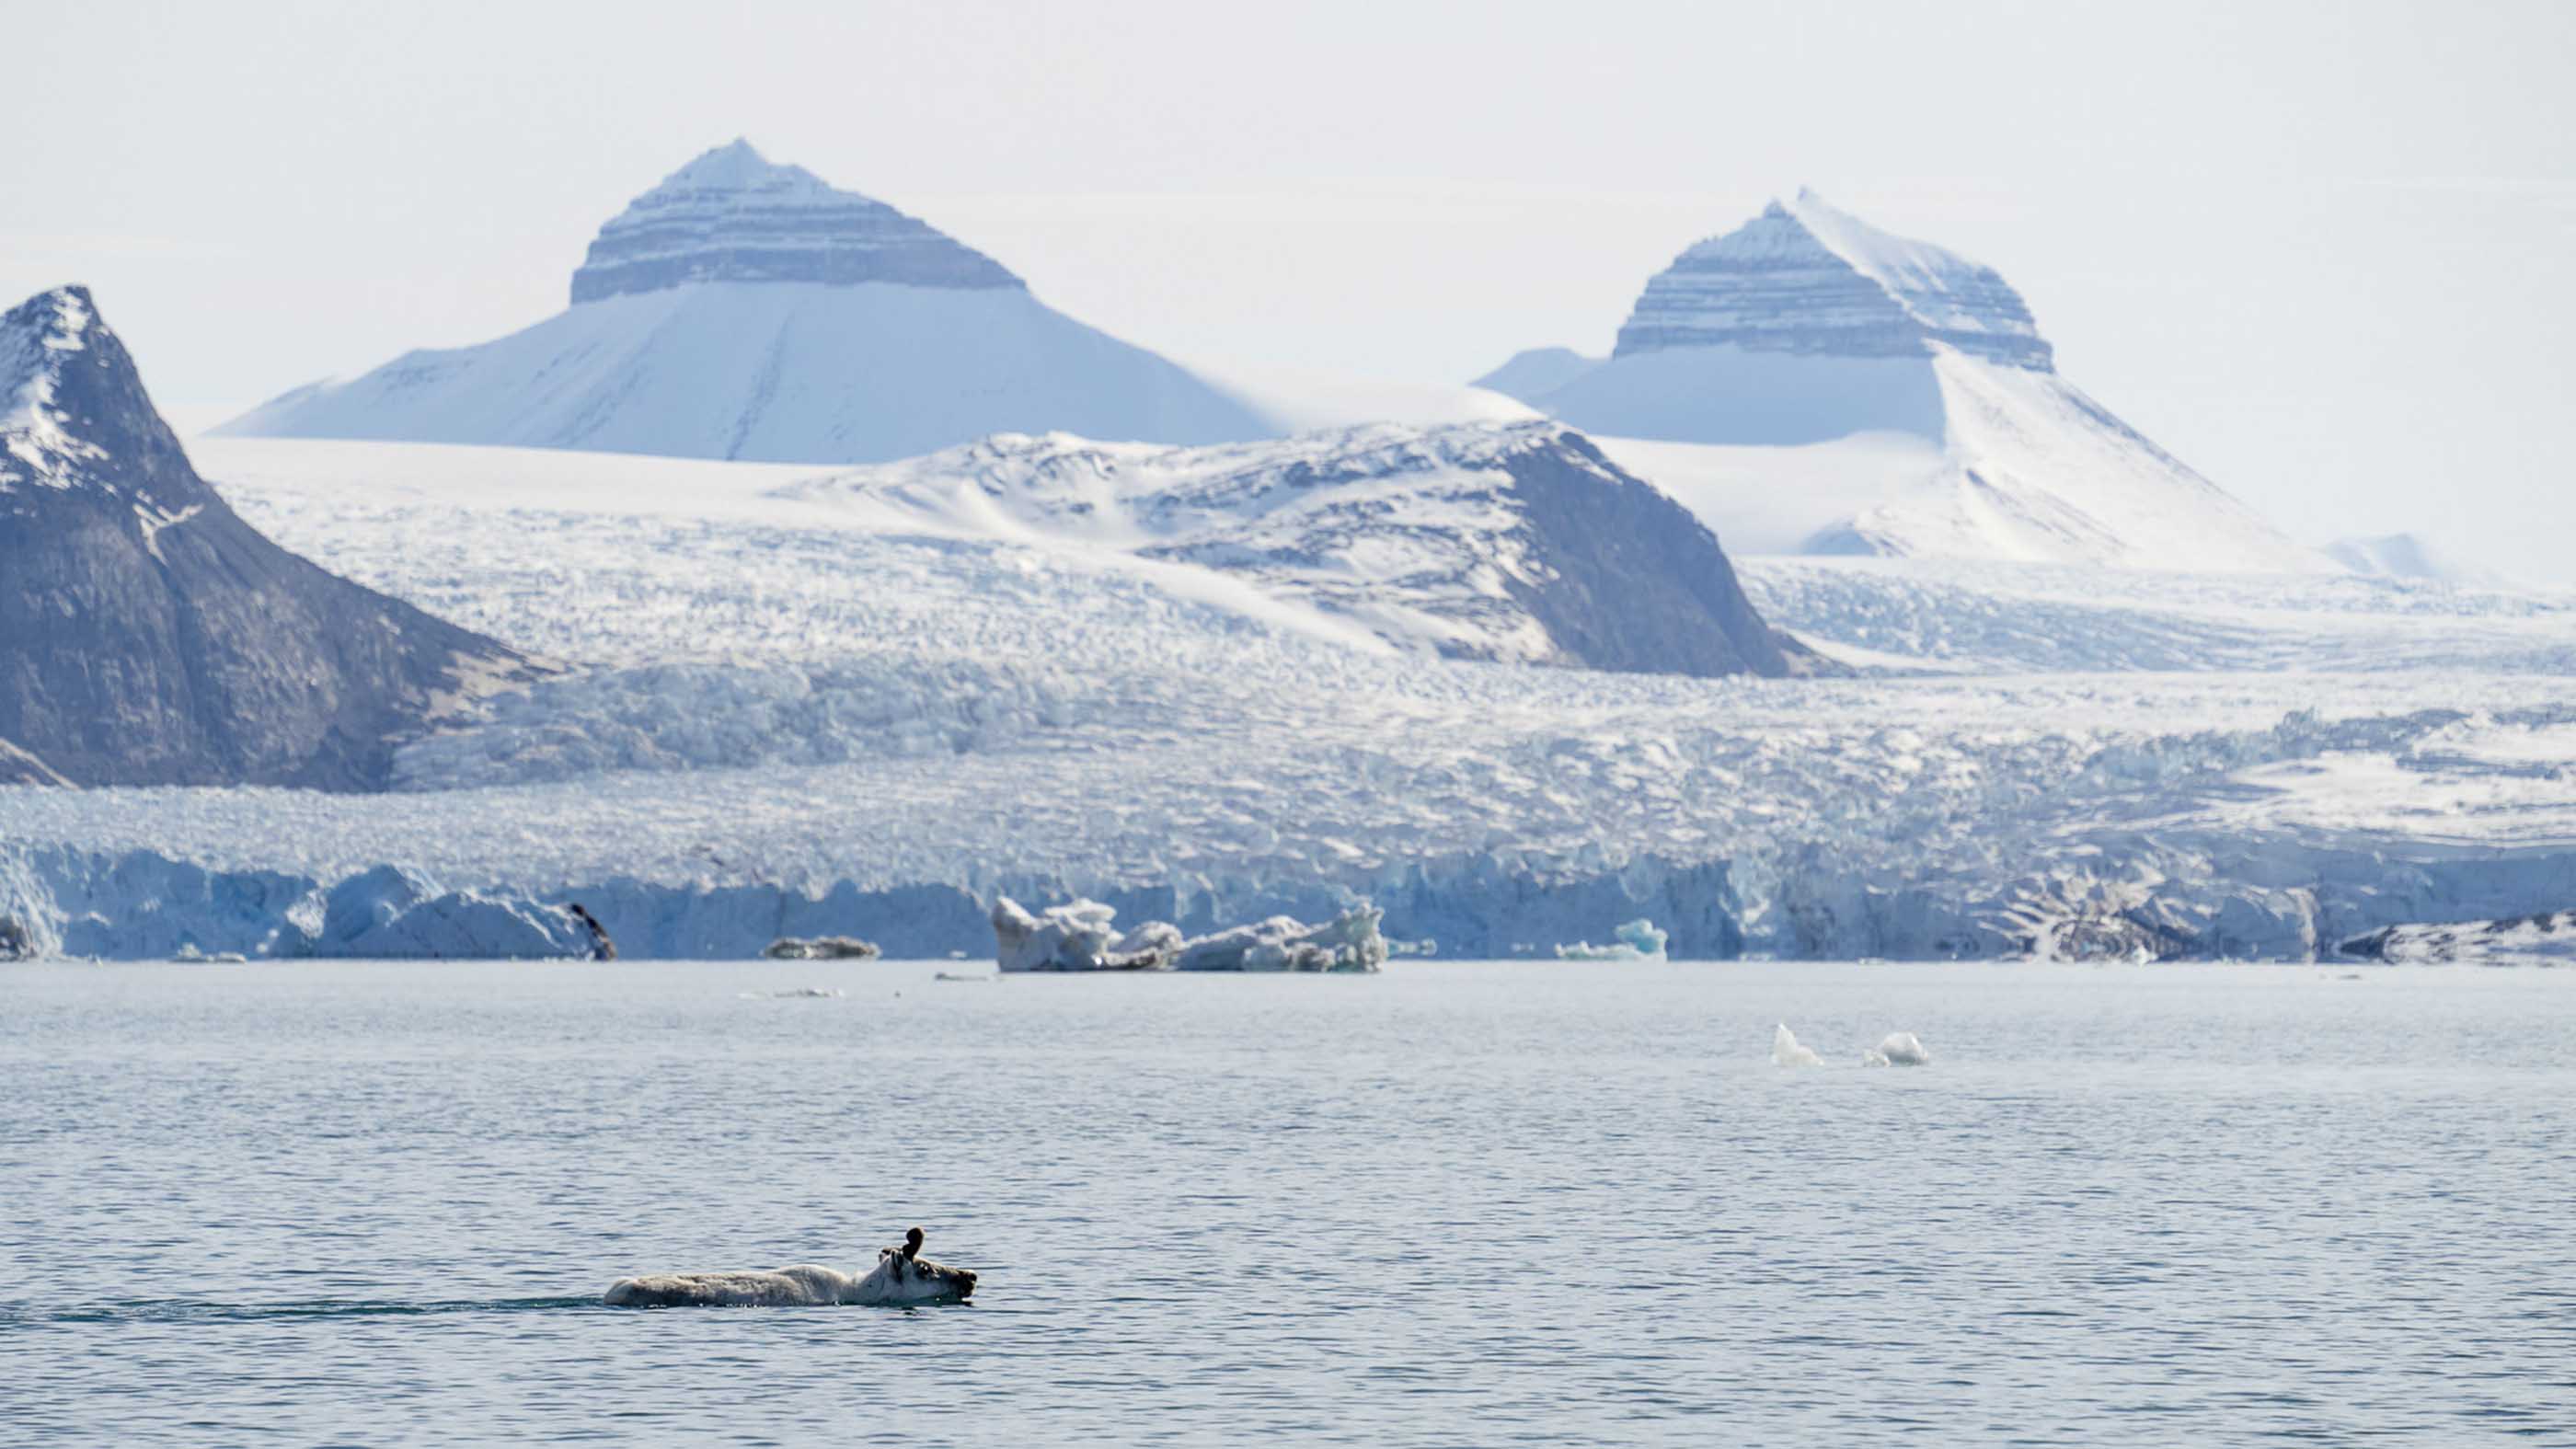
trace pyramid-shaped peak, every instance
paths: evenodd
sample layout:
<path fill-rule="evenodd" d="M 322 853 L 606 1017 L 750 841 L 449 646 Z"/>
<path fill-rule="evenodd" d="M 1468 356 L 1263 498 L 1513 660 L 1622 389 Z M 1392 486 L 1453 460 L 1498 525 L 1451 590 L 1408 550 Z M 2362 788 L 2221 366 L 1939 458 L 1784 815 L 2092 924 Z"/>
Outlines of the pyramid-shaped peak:
<path fill-rule="evenodd" d="M 1772 200 L 1752 221 L 1689 247 L 1647 286 L 1618 338 L 1618 355 L 1680 347 L 1734 346 L 1748 350 L 1873 357 L 1928 356 L 1935 344 L 2025 369 L 2051 371 L 2052 353 L 2019 295 L 1994 271 L 1942 248 L 1883 232 L 1802 187 L 1790 201 Z"/>
<path fill-rule="evenodd" d="M 805 168 L 770 161 L 743 138 L 694 157 L 604 225 L 571 282 L 574 304 L 702 282 L 880 283 L 939 288 L 1016 288 L 1025 285 L 999 263 L 891 206 L 855 192 L 837 190 Z"/>
<path fill-rule="evenodd" d="M 69 355 L 85 351 L 98 324 L 95 306 L 85 286 L 67 285 L 40 292 L 0 316 L 0 427 L 22 426 L 21 412 L 35 405 L 34 391 L 40 387 L 48 388 Z"/>
<path fill-rule="evenodd" d="M 738 137 L 730 143 L 706 151 L 664 179 L 646 197 L 673 191 L 738 192 L 768 190 L 831 190 L 819 177 L 801 167 L 772 163 L 746 139 Z"/>
<path fill-rule="evenodd" d="M 176 507 L 201 486 L 189 475 L 159 467 L 162 460 L 181 457 L 179 442 L 149 401 L 129 354 L 103 320 L 87 288 L 71 284 L 39 293 L 0 316 L 0 496 L 27 486 L 73 490 L 113 474 L 151 482 Z"/>

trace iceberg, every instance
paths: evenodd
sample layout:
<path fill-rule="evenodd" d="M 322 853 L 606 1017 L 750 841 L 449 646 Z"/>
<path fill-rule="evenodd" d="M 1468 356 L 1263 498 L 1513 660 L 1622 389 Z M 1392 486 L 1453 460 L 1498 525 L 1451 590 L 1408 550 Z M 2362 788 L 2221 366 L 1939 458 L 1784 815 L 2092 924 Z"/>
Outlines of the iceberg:
<path fill-rule="evenodd" d="M 1034 915 L 1006 896 L 997 900 L 990 917 L 996 936 L 997 965 L 1002 972 L 1071 972 L 1169 969 L 1183 941 L 1179 929 L 1167 923 L 1151 922 L 1123 934 L 1114 931 L 1115 908 L 1086 898 Z"/>
<path fill-rule="evenodd" d="M 2341 942 L 2340 954 L 2396 964 L 2460 963 L 2498 964 L 2516 961 L 2576 961 L 2576 909 L 2493 920 L 2450 923 L 2395 925 Z M 0 942 L 0 955 L 5 955 L 5 942 Z"/>
<path fill-rule="evenodd" d="M 1377 972 L 1390 953 L 1378 926 L 1384 913 L 1373 905 L 1362 904 L 1337 914 L 1331 921 L 1313 927 L 1284 915 L 1191 940 L 1180 947 L 1174 969 L 1189 971 Z"/>
<path fill-rule="evenodd" d="M 772 941 L 761 953 L 764 958 L 779 960 L 863 960 L 876 958 L 881 952 L 875 943 L 846 936 L 826 936 L 814 938 L 782 937 Z"/>
<path fill-rule="evenodd" d="M 1555 953 L 1560 959 L 1590 961 L 1613 960 L 1665 960 L 1669 935 L 1649 919 L 1640 918 L 1617 926 L 1612 943 L 1596 946 L 1585 941 L 1555 946 Z"/>
<path fill-rule="evenodd" d="M 1002 972 L 1156 970 L 1215 972 L 1375 972 L 1388 958 L 1387 942 L 1378 929 L 1383 912 L 1366 902 L 1338 912 L 1330 921 L 1311 926 L 1286 914 L 1187 940 L 1175 924 L 1153 920 L 1121 934 L 1114 928 L 1115 907 L 1083 898 L 1035 915 L 1005 896 L 992 909 L 998 967 Z"/>
<path fill-rule="evenodd" d="M 1878 1046 L 1864 1054 L 1863 1064 L 1873 1066 L 1922 1066 L 1931 1064 L 1931 1055 L 1912 1032 L 1894 1032 L 1885 1037 Z"/>
<path fill-rule="evenodd" d="M 1813 1050 L 1800 1043 L 1788 1027 L 1783 1023 L 1776 1026 L 1771 1055 L 1772 1064 L 1781 1067 L 1817 1067 L 1823 1065 L 1822 1058 Z"/>

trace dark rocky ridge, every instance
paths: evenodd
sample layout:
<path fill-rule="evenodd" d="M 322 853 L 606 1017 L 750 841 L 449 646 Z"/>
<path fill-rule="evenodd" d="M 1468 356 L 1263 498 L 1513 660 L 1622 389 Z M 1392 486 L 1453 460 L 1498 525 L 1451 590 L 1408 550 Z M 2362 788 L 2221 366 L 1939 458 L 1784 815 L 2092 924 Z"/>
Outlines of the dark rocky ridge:
<path fill-rule="evenodd" d="M 79 785 L 266 784 L 363 791 L 384 783 L 394 736 L 415 731 L 473 676 L 520 672 L 527 662 L 505 646 L 335 576 L 277 546 L 240 519 L 191 466 L 179 441 L 151 404 L 126 348 L 99 319 L 86 289 L 70 286 L 36 296 L 0 318 L 0 577 L 0 737 L 41 771 Z"/>
<path fill-rule="evenodd" d="M 1833 668 L 1805 646 L 1772 629 L 1756 612 L 1716 536 L 1682 504 L 1608 461 L 1589 440 L 1569 429 L 1503 458 L 1522 503 L 1530 558 L 1548 571 L 1544 584 L 1511 581 L 1507 587 L 1570 659 L 1594 669 L 1717 677 L 1741 673 L 1777 677 L 1828 672 Z"/>

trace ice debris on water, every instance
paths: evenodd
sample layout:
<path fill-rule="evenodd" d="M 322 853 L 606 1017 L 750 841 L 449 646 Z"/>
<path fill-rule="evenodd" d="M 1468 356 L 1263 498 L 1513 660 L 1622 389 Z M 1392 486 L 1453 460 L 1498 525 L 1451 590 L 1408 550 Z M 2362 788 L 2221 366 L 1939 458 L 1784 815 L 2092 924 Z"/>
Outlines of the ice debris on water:
<path fill-rule="evenodd" d="M 1617 926 L 1612 943 L 1597 946 L 1585 941 L 1556 945 L 1555 953 L 1559 959 L 1591 961 L 1626 960 L 1665 960 L 1669 935 L 1650 920 L 1642 917 Z"/>
<path fill-rule="evenodd" d="M 1285 915 L 1191 939 L 1168 922 L 1149 922 L 1122 933 L 1114 927 L 1115 908 L 1085 898 L 1034 914 L 1005 896 L 992 908 L 997 964 L 1002 972 L 1156 970 L 1215 971 L 1368 972 L 1380 969 L 1389 954 L 1378 925 L 1383 913 L 1363 903 L 1313 927 Z"/>
<path fill-rule="evenodd" d="M 1005 972 L 1135 970 L 1168 969 L 1183 940 L 1179 929 L 1166 923 L 1149 923 L 1125 934 L 1114 931 L 1115 908 L 1085 898 L 1033 915 L 1007 896 L 997 900 L 990 917 L 995 932 L 998 969 Z"/>
<path fill-rule="evenodd" d="M 1174 969 L 1189 971 L 1369 972 L 1381 968 L 1389 953 L 1378 926 L 1383 913 L 1373 905 L 1362 904 L 1338 913 L 1332 920 L 1311 927 L 1285 914 L 1187 941 L 1179 950 Z"/>
<path fill-rule="evenodd" d="M 1931 1056 L 1913 1032 L 1892 1032 L 1873 1049 L 1864 1053 L 1863 1064 L 1873 1066 L 1922 1066 L 1931 1064 Z"/>
<path fill-rule="evenodd" d="M 814 938 L 780 937 L 772 941 L 761 953 L 764 958 L 779 960 L 863 960 L 876 958 L 880 953 L 878 946 L 871 942 L 853 937 L 828 935 Z"/>
<path fill-rule="evenodd" d="M 1822 1058 L 1813 1050 L 1800 1043 L 1790 1029 L 1783 1023 L 1776 1026 L 1771 1055 L 1773 1065 L 1783 1067 L 1815 1067 L 1823 1065 Z"/>

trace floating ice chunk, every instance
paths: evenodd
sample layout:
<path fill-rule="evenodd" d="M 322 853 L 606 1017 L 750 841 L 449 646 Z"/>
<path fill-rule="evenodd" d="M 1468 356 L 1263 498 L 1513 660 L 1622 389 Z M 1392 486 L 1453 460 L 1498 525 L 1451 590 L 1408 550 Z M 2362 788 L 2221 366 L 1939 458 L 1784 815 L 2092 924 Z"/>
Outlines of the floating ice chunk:
<path fill-rule="evenodd" d="M 1800 1043 L 1784 1022 L 1776 1026 L 1771 1058 L 1774 1065 L 1784 1067 L 1814 1067 L 1823 1065 L 1822 1058 L 1814 1051 Z"/>
<path fill-rule="evenodd" d="M 824 936 L 815 938 L 780 937 L 772 941 L 762 952 L 763 958 L 785 960 L 873 959 L 881 953 L 873 942 L 845 936 Z"/>
<path fill-rule="evenodd" d="M 1921 1066 L 1931 1064 L 1931 1055 L 1912 1032 L 1894 1032 L 1885 1037 L 1876 1048 L 1864 1053 L 1863 1065 L 1880 1066 Z"/>
<path fill-rule="evenodd" d="M 1287 915 L 1190 940 L 1182 946 L 1174 965 L 1184 971 L 1372 972 L 1381 968 L 1390 951 L 1377 926 L 1384 912 L 1369 904 L 1362 904 L 1337 914 L 1332 921 L 1310 927 Z"/>
<path fill-rule="evenodd" d="M 1371 972 L 1381 967 L 1389 952 L 1378 927 L 1383 912 L 1366 902 L 1343 911 L 1329 921 L 1313 927 L 1285 915 L 1186 941 L 1176 925 L 1152 921 L 1123 934 L 1114 932 L 1114 908 L 1086 899 L 1035 914 L 1004 897 L 992 909 L 999 969 L 1004 972 L 1121 970 Z"/>
<path fill-rule="evenodd" d="M 30 959 L 39 953 L 32 933 L 14 916 L 0 915 L 0 961 L 14 961 Z"/>
<path fill-rule="evenodd" d="M 998 899 L 990 915 L 996 935 L 997 966 L 1002 972 L 1133 970 L 1169 970 L 1183 940 L 1179 929 L 1167 923 L 1150 922 L 1122 935 L 1113 931 L 1115 908 L 1083 898 L 1035 916 L 1007 897 Z"/>
<path fill-rule="evenodd" d="M 1616 927 L 1614 943 L 1597 946 L 1584 942 L 1555 946 L 1555 953 L 1561 960 L 1665 960 L 1668 933 L 1657 927 L 1650 919 L 1641 917 Z"/>

